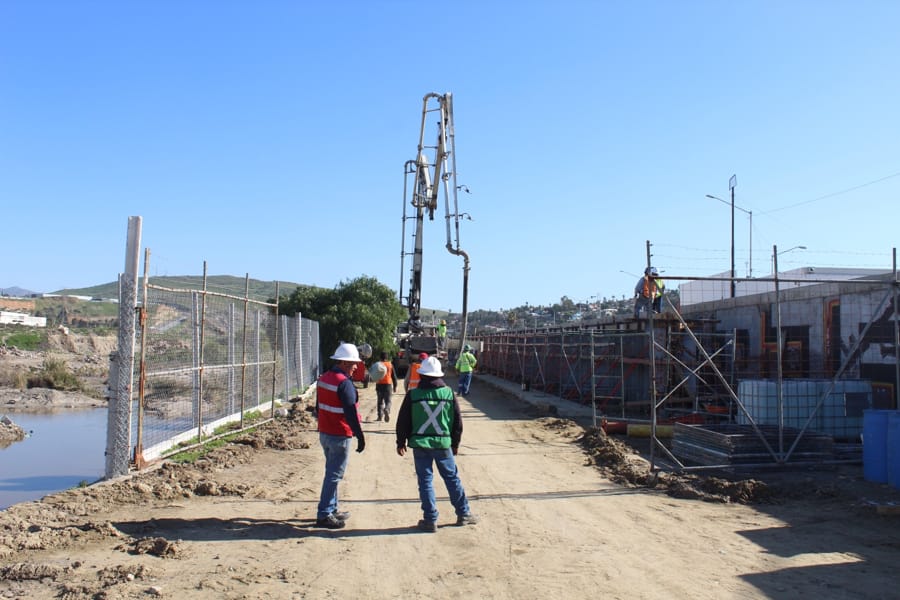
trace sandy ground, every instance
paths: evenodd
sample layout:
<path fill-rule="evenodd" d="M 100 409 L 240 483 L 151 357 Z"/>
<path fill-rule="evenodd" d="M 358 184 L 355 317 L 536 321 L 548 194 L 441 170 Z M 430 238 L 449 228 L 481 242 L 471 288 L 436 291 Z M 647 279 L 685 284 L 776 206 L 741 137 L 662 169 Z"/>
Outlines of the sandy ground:
<path fill-rule="evenodd" d="M 900 581 L 900 517 L 890 511 L 897 492 L 862 481 L 860 466 L 741 482 L 662 476 L 655 488 L 626 482 L 640 479 L 644 461 L 621 443 L 569 420 L 536 416 L 516 399 L 476 380 L 470 400 L 462 400 L 465 428 L 459 460 L 461 477 L 480 523 L 458 528 L 444 488 L 438 483 L 440 516 L 438 533 L 419 533 L 414 526 L 421 516 L 411 456 L 397 457 L 392 423 L 374 422 L 374 388 L 360 390 L 368 444 L 364 453 L 353 455 L 341 489 L 342 509 L 353 513 L 345 530 L 316 529 L 313 518 L 324 464 L 306 399 L 297 403 L 288 417 L 277 419 L 190 466 L 167 464 L 134 476 L 57 494 L 0 511 L 0 598 L 138 598 L 247 599 L 282 598 L 608 598 L 613 599 L 708 598 L 894 598 Z M 727 491 L 736 487 L 745 493 L 732 495 L 754 503 L 711 501 L 728 496 L 699 490 Z"/>

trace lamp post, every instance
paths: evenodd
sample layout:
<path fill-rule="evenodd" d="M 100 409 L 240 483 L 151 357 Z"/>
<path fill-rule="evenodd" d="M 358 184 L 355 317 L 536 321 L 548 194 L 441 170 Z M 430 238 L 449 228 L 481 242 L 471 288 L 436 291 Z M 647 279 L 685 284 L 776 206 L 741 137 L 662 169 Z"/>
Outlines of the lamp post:
<path fill-rule="evenodd" d="M 777 277 L 777 256 L 785 254 L 794 250 L 805 250 L 808 248 L 803 245 L 798 245 L 782 251 L 777 251 L 777 246 L 774 247 L 775 251 L 772 257 L 772 267 L 773 275 Z"/>
<path fill-rule="evenodd" d="M 735 283 L 736 272 L 735 271 L 735 255 L 734 232 L 735 219 L 734 216 L 735 204 L 734 199 L 736 183 L 736 175 L 732 175 L 729 181 L 729 187 L 731 198 L 730 204 L 731 206 L 731 283 L 730 285 L 731 297 L 734 298 L 736 294 Z M 727 203 L 727 202 L 718 197 L 707 195 L 707 196 Z M 752 235 L 752 225 L 751 227 L 751 237 Z"/>
<path fill-rule="evenodd" d="M 735 205 L 732 207 L 749 215 L 749 255 L 748 278 L 752 278 L 752 210 Z M 707 198 L 714 199 L 729 205 L 731 203 L 717 196 L 709 194 L 705 194 Z"/>

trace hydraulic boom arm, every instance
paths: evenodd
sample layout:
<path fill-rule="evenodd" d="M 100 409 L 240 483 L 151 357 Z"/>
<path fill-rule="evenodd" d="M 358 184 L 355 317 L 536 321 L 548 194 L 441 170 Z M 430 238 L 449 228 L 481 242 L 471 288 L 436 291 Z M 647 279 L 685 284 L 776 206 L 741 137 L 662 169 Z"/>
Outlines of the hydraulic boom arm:
<path fill-rule="evenodd" d="M 452 95 L 448 93 L 441 95 L 429 93 L 423 99 L 420 134 L 416 160 L 406 161 L 404 169 L 403 241 L 401 249 L 401 273 L 400 300 L 409 310 L 409 334 L 423 333 L 420 317 L 423 258 L 423 226 L 425 213 L 431 221 L 437 208 L 440 189 L 444 189 L 446 233 L 446 248 L 450 253 L 463 258 L 463 288 L 460 344 L 465 344 L 468 310 L 467 303 L 469 263 L 469 255 L 460 247 L 459 232 L 458 187 L 456 181 L 455 140 L 453 120 Z M 426 125 L 428 118 L 433 112 L 437 115 L 438 134 L 436 146 L 425 146 Z M 409 291 L 404 303 L 403 291 L 404 259 L 411 254 L 412 258 Z M 406 220 L 415 220 L 411 253 L 406 251 Z M 407 211 L 411 207 L 415 213 L 408 216 Z M 412 186 L 408 181 L 414 176 Z"/>

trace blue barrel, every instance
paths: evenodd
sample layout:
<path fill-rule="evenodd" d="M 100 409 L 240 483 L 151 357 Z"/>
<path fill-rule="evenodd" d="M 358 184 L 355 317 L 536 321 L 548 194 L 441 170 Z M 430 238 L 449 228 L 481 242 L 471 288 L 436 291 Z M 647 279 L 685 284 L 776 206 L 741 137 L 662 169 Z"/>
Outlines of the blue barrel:
<path fill-rule="evenodd" d="M 883 483 L 887 483 L 888 479 L 887 456 L 887 435 L 889 418 L 890 414 L 897 412 L 890 410 L 877 410 L 871 409 L 864 411 L 863 422 L 863 462 L 864 478 L 869 481 Z"/>
<path fill-rule="evenodd" d="M 889 416 L 886 439 L 887 465 L 887 481 L 893 487 L 900 488 L 900 412 L 896 411 L 891 411 Z"/>

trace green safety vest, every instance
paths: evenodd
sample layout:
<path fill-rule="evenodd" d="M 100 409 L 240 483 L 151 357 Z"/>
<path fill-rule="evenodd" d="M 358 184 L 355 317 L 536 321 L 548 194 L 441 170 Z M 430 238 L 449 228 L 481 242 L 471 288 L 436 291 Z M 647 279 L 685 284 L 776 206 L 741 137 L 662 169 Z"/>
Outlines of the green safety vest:
<path fill-rule="evenodd" d="M 411 396 L 412 420 L 412 431 L 409 442 L 409 447 L 428 449 L 446 449 L 451 447 L 451 430 L 454 418 L 453 393 L 449 387 L 445 386 L 440 388 L 426 389 L 417 388 L 410 391 Z"/>
<path fill-rule="evenodd" d="M 460 355 L 456 363 L 456 369 L 461 373 L 471 372 L 478 361 L 471 352 L 465 352 Z"/>

